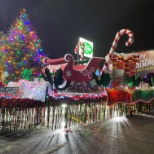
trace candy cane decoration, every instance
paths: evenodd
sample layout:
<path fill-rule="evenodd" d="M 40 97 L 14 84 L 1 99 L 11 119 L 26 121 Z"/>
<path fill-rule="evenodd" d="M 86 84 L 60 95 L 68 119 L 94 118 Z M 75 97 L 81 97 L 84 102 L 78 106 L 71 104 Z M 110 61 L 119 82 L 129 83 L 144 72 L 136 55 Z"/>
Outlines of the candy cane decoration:
<path fill-rule="evenodd" d="M 127 34 L 129 37 L 128 41 L 124 44 L 127 46 L 130 46 L 134 41 L 134 36 L 133 32 L 129 31 L 131 30 L 125 29 L 120 30 L 118 33 L 117 33 L 113 42 L 110 50 L 108 54 L 105 58 L 106 60 L 105 64 L 103 68 L 103 72 L 104 71 L 108 70 L 108 67 L 111 60 L 110 59 L 110 55 L 113 54 L 114 51 L 117 46 L 119 40 L 122 35 Z"/>
<path fill-rule="evenodd" d="M 74 53 L 77 54 L 78 54 L 78 52 L 80 56 L 80 60 L 84 60 L 84 46 L 85 46 L 83 42 L 79 42 L 76 46 L 74 50 Z M 81 52 L 80 54 L 79 51 L 79 49 L 81 45 Z"/>

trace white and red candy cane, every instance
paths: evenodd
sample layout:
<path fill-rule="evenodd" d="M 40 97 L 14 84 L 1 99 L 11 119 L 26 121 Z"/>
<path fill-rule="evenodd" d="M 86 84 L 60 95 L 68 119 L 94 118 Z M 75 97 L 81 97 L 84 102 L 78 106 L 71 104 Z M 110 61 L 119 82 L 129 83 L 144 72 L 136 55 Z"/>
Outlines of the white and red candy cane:
<path fill-rule="evenodd" d="M 82 50 L 80 54 L 80 60 L 84 60 L 84 43 L 83 42 L 79 42 L 76 46 L 74 50 L 74 53 L 77 54 L 78 54 L 79 50 L 80 45 L 81 46 L 81 50 Z"/>
<path fill-rule="evenodd" d="M 78 43 L 75 48 L 74 51 L 75 54 L 78 54 L 79 50 L 79 43 Z"/>
<path fill-rule="evenodd" d="M 110 59 L 110 55 L 112 55 L 114 51 L 117 46 L 119 40 L 122 35 L 126 34 L 130 37 L 129 38 L 125 45 L 127 46 L 131 45 L 134 41 L 134 36 L 133 32 L 129 31 L 131 30 L 125 29 L 123 29 L 118 32 L 117 33 L 113 42 L 110 50 L 107 56 L 105 57 L 106 61 L 105 66 L 104 64 L 103 71 L 104 71 L 108 70 L 108 66 L 110 65 L 106 65 L 109 63 Z"/>

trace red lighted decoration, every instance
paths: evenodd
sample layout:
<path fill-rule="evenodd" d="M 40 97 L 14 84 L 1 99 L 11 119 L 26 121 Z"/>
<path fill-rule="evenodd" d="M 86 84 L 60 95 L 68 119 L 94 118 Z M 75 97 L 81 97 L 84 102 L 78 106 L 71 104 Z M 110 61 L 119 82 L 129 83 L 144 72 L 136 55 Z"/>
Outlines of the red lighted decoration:
<path fill-rule="evenodd" d="M 107 91 L 108 97 L 108 104 L 109 106 L 114 104 L 115 103 L 131 103 L 132 101 L 132 93 L 126 92 L 128 91 L 116 90 L 112 90 L 110 91 L 111 90 Z"/>
<path fill-rule="evenodd" d="M 118 53 L 114 52 L 110 57 L 112 62 L 113 68 L 114 69 L 124 69 L 125 73 L 125 76 L 131 76 L 135 74 L 136 72 L 136 63 L 140 62 L 139 61 L 139 54 L 135 53 L 127 54 L 122 53 Z"/>
<path fill-rule="evenodd" d="M 105 58 L 107 63 L 108 63 L 108 65 L 104 65 L 103 70 L 106 71 L 106 70 L 110 70 L 109 64 L 111 60 L 110 57 L 113 53 L 115 49 L 116 48 L 119 41 L 122 35 L 127 34 L 129 38 L 126 43 L 126 44 L 124 45 L 129 46 L 134 42 L 134 36 L 133 32 L 129 31 L 131 30 L 125 29 L 120 30 L 119 32 L 117 32 L 113 42 L 110 50 L 108 54 Z"/>
<path fill-rule="evenodd" d="M 29 99 L 4 99 L 0 98 L 0 107 L 3 108 L 8 108 L 10 109 L 20 107 L 18 108 L 24 109 L 28 108 L 41 107 L 45 107 L 46 105 L 45 103 L 40 101 Z"/>
<path fill-rule="evenodd" d="M 4 84 L 1 80 L 0 83 L 0 87 L 5 87 L 7 85 L 5 84 Z"/>

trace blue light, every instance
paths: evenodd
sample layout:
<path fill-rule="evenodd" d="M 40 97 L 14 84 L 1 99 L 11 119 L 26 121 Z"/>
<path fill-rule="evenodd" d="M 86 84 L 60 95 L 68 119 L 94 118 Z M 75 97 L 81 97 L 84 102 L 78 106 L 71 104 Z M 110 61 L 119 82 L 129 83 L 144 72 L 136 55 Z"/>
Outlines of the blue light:
<path fill-rule="evenodd" d="M 100 71 L 97 69 L 95 73 L 96 76 L 100 76 Z"/>
<path fill-rule="evenodd" d="M 26 25 L 30 25 L 30 23 L 31 22 L 27 21 L 23 23 Z"/>

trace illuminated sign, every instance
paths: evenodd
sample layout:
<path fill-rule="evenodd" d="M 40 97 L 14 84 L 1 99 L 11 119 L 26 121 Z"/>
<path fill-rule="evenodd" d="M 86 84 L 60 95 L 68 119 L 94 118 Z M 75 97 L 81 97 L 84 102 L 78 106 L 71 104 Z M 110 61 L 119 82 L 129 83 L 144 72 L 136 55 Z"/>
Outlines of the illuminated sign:
<path fill-rule="evenodd" d="M 136 65 L 136 75 L 139 76 L 143 76 L 149 73 L 153 73 L 154 71 L 154 50 L 150 50 L 150 51 L 137 52 L 139 55 L 139 61 Z"/>
<path fill-rule="evenodd" d="M 79 39 L 79 43 L 80 42 L 84 43 L 84 57 L 92 58 L 93 56 L 93 42 L 91 42 L 85 39 L 80 37 Z M 79 49 L 79 55 L 81 55 L 82 51 L 82 46 L 80 46 Z"/>

